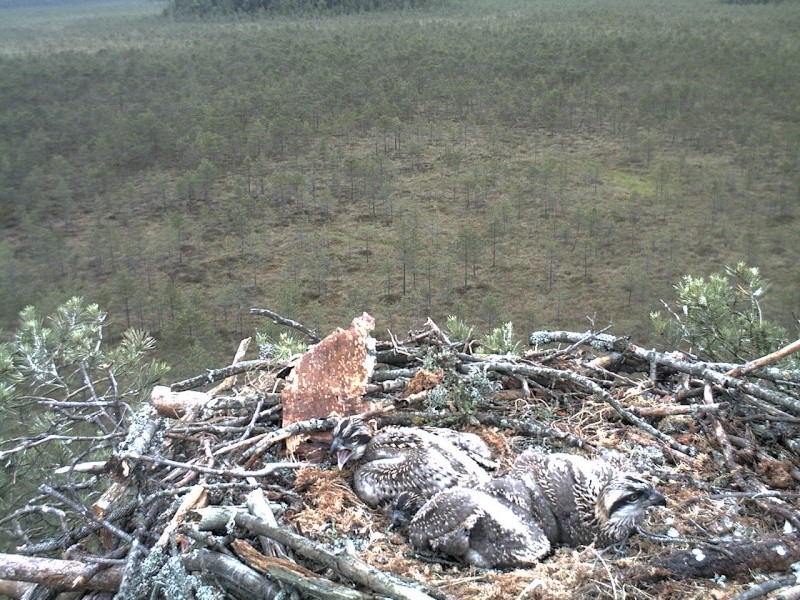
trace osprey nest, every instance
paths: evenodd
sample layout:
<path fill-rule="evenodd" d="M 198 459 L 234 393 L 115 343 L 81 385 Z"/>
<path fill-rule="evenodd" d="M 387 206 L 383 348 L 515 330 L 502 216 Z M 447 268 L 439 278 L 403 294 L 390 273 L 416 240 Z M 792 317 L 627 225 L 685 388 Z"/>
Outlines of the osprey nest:
<path fill-rule="evenodd" d="M 285 360 L 270 356 L 245 361 L 246 339 L 232 365 L 152 391 L 151 401 L 111 433 L 126 439 L 106 461 L 65 465 L 43 484 L 29 504 L 0 519 L 0 528 L 17 543 L 15 554 L 0 554 L 0 593 L 14 598 L 63 597 L 142 599 L 158 598 L 493 599 L 578 598 L 799 598 L 800 587 L 794 567 L 800 560 L 800 463 L 800 375 L 770 366 L 800 345 L 746 364 L 707 363 L 681 352 L 659 353 L 602 332 L 534 332 L 528 347 L 516 354 L 489 354 L 474 341 L 453 342 L 432 320 L 404 339 L 374 340 L 374 321 L 367 313 L 324 338 L 300 324 L 263 309 L 252 309 L 309 337 L 309 351 Z M 476 435 L 489 451 L 494 477 L 521 469 L 515 460 L 525 452 L 572 454 L 592 460 L 610 451 L 624 459 L 654 499 L 631 536 L 605 549 L 594 543 L 547 547 L 523 568 L 479 568 L 442 553 L 412 546 L 407 531 L 392 526 L 391 510 L 365 503 L 353 489 L 353 461 L 331 455 L 332 429 L 351 414 L 377 433 L 387 427 L 435 428 Z"/>

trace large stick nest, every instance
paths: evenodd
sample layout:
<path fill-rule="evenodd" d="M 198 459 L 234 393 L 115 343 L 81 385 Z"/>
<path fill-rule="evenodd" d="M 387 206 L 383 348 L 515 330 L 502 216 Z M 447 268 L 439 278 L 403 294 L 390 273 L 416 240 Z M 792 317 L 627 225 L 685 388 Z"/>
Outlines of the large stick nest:
<path fill-rule="evenodd" d="M 17 555 L 49 560 L 25 575 L 11 554 L 0 559 L 0 591 L 18 596 L 35 588 L 98 590 L 124 598 L 196 596 L 202 597 L 441 598 L 754 598 L 795 584 L 791 565 L 800 560 L 798 506 L 800 401 L 797 397 L 798 374 L 764 366 L 704 363 L 681 353 L 656 353 L 604 334 L 556 332 L 533 333 L 524 356 L 482 354 L 476 345 L 452 343 L 430 320 L 422 331 L 375 344 L 376 367 L 357 352 L 352 355 L 352 387 L 316 402 L 312 390 L 297 398 L 299 361 L 249 360 L 154 392 L 153 407 L 144 407 L 130 429 L 125 450 L 101 465 L 66 468 L 35 502 L 0 522 L 21 539 Z M 364 504 L 351 490 L 348 471 L 337 472 L 324 453 L 336 415 L 331 413 L 333 396 L 335 413 L 365 412 L 380 427 L 392 424 L 444 426 L 478 433 L 505 466 L 522 450 L 532 446 L 591 455 L 608 447 L 624 453 L 669 501 L 650 515 L 643 529 L 658 536 L 637 535 L 619 553 L 592 547 L 558 549 L 534 569 L 483 570 L 416 555 L 402 534 L 390 531 L 387 515 Z M 210 393 L 178 391 L 236 375 Z M 363 327 L 346 342 L 367 352 L 369 340 Z M 44 577 L 46 567 L 62 573 L 78 564 L 80 576 Z M 43 516 L 58 515 L 61 532 L 40 527 Z M 311 388 L 324 389 L 320 379 Z"/>

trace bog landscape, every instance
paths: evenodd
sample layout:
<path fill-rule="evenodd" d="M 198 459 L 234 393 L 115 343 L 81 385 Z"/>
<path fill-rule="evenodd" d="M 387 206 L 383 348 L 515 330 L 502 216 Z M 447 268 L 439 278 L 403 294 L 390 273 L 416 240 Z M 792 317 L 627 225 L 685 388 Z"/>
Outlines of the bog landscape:
<path fill-rule="evenodd" d="M 772 284 L 765 307 L 769 317 L 791 330 L 800 311 L 799 152 L 797 3 L 734 5 L 717 2 L 436 2 L 427 9 L 351 14 L 175 20 L 161 17 L 165 3 L 119 2 L 4 9 L 0 33 L 2 137 L 0 321 L 8 332 L 29 303 L 48 311 L 75 294 L 97 303 L 110 314 L 109 335 L 134 326 L 157 337 L 158 351 L 181 377 L 230 356 L 237 340 L 264 324 L 248 316 L 249 307 L 266 306 L 326 332 L 366 310 L 376 318 L 378 330 L 402 332 L 429 316 L 440 322 L 454 314 L 485 331 L 511 320 L 520 336 L 541 328 L 584 330 L 593 322 L 647 344 L 658 344 L 647 315 L 675 297 L 673 287 L 683 275 L 705 276 L 741 261 L 759 267 Z"/>

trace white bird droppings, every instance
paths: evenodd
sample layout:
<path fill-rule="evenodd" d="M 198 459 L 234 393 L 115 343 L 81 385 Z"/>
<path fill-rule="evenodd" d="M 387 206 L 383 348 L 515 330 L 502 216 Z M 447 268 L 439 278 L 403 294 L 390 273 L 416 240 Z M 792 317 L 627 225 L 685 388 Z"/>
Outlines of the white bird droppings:
<path fill-rule="evenodd" d="M 694 555 L 697 562 L 701 562 L 705 560 L 706 556 L 701 549 L 697 548 L 693 548 L 695 549 L 692 549 L 692 554 Z"/>

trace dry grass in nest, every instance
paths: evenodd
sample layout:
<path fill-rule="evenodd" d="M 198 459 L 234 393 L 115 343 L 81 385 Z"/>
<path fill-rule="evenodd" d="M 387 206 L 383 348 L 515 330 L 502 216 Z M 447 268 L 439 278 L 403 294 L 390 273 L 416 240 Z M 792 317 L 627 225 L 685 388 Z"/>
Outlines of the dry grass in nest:
<path fill-rule="evenodd" d="M 495 458 L 500 459 L 507 457 L 512 450 L 510 446 L 510 438 L 499 431 L 489 428 L 483 428 L 470 431 L 480 436 L 493 452 Z"/>
<path fill-rule="evenodd" d="M 306 508 L 294 515 L 290 521 L 303 532 L 317 534 L 333 526 L 339 534 L 359 533 L 371 528 L 370 509 L 359 500 L 340 472 L 311 467 L 300 470 L 297 474 L 296 485 L 306 490 L 304 497 Z"/>

